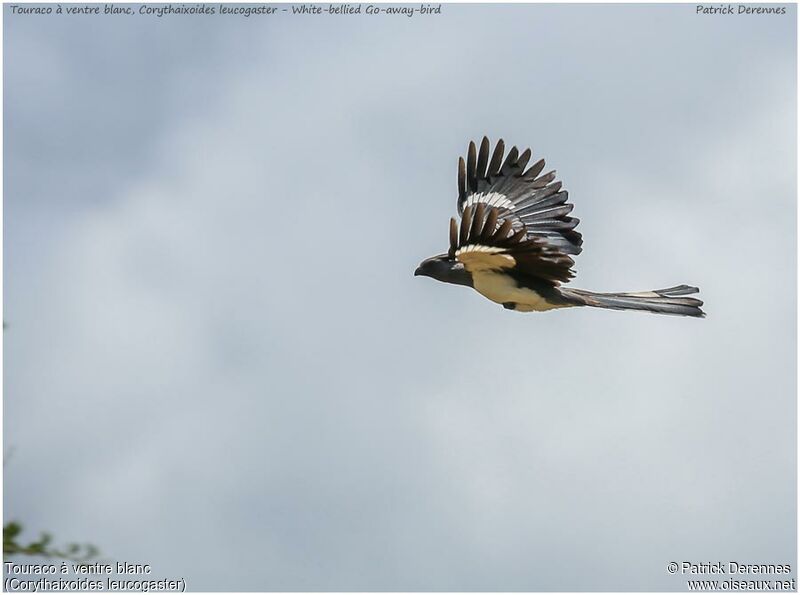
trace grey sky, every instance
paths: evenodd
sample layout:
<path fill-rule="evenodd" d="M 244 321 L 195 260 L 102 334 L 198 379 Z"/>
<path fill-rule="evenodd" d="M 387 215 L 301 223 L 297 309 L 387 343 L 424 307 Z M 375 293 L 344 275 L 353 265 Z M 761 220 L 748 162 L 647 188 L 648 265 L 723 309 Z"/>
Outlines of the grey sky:
<path fill-rule="evenodd" d="M 685 590 L 685 578 L 665 572 L 670 560 L 794 563 L 796 556 L 795 360 L 796 122 L 795 6 L 784 15 L 700 16 L 693 5 L 447 5 L 434 17 L 42 17 L 5 15 L 5 359 L 4 446 L 16 449 L 5 471 L 5 515 L 65 539 L 89 540 L 114 559 L 152 564 L 156 576 L 184 576 L 192 590 Z M 700 285 L 709 318 L 696 320 L 584 309 L 525 315 L 507 311 L 465 289 L 411 277 L 418 260 L 447 248 L 447 220 L 455 211 L 456 158 L 482 134 L 527 146 L 557 169 L 576 207 L 585 241 L 574 286 L 599 290 L 644 290 L 685 282 Z"/>

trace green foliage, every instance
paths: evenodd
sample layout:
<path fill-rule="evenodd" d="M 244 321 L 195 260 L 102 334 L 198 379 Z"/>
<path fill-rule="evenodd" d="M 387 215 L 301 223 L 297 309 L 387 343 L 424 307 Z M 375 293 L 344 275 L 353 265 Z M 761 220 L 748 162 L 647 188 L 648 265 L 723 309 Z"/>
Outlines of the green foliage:
<path fill-rule="evenodd" d="M 65 559 L 80 562 L 95 558 L 99 553 L 98 548 L 90 544 L 81 545 L 76 543 L 67 544 L 66 549 L 60 550 L 49 546 L 53 538 L 47 533 L 42 533 L 39 539 L 24 545 L 18 541 L 23 529 L 22 524 L 12 521 L 3 526 L 3 557 L 18 555 L 39 556 Z M 13 451 L 9 450 L 8 454 L 3 456 L 3 464 L 6 464 Z M 9 326 L 3 319 L 3 331 Z"/>
<path fill-rule="evenodd" d="M 99 550 L 91 544 L 82 545 L 75 543 L 70 543 L 62 550 L 51 547 L 52 536 L 43 532 L 40 538 L 25 545 L 20 543 L 19 538 L 23 527 L 18 523 L 12 521 L 3 526 L 3 556 L 19 555 L 40 556 L 66 559 L 81 562 L 94 558 L 99 554 Z"/>

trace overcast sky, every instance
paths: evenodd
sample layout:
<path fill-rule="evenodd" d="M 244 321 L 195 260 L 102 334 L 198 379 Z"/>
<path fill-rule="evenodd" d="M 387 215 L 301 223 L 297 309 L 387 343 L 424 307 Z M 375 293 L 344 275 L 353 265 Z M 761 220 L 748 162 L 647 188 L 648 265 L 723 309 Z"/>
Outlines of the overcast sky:
<path fill-rule="evenodd" d="M 795 6 L 784 15 L 697 15 L 695 5 L 442 5 L 442 15 L 272 17 L 20 16 L 5 6 L 5 435 L 5 520 L 19 519 L 29 530 L 96 544 L 109 559 L 152 564 L 154 577 L 185 577 L 191 590 L 686 590 L 685 577 L 666 572 L 670 560 L 794 563 L 796 556 L 795 362 L 796 122 Z M 597 290 L 646 290 L 682 283 L 699 284 L 709 317 L 701 320 L 587 309 L 524 314 L 505 310 L 470 290 L 411 276 L 420 259 L 446 250 L 448 218 L 455 213 L 457 156 L 484 133 L 545 157 L 569 190 L 585 241 L 574 286 Z"/>

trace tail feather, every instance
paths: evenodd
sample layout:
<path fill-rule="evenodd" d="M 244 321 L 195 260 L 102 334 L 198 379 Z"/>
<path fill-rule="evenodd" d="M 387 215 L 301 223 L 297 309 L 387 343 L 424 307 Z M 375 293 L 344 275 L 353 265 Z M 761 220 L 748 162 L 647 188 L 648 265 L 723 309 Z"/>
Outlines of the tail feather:
<path fill-rule="evenodd" d="M 686 285 L 680 285 L 674 287 L 642 292 L 612 293 L 597 293 L 584 290 L 562 288 L 561 294 L 579 304 L 594 307 L 621 310 L 638 310 L 664 314 L 697 317 L 706 317 L 701 307 L 704 302 L 698 299 L 684 296 L 699 293 L 699 288 Z"/>

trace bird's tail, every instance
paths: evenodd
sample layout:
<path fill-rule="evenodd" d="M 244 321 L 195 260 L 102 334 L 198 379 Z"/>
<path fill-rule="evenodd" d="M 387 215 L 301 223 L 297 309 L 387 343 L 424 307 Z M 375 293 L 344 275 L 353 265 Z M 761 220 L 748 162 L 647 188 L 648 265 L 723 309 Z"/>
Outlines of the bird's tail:
<path fill-rule="evenodd" d="M 623 310 L 640 310 L 663 314 L 697 317 L 706 317 L 701 308 L 703 301 L 686 296 L 700 292 L 698 288 L 686 285 L 681 285 L 669 288 L 642 292 L 620 293 L 598 293 L 577 289 L 560 288 L 562 295 L 578 304 L 601 308 Z"/>

